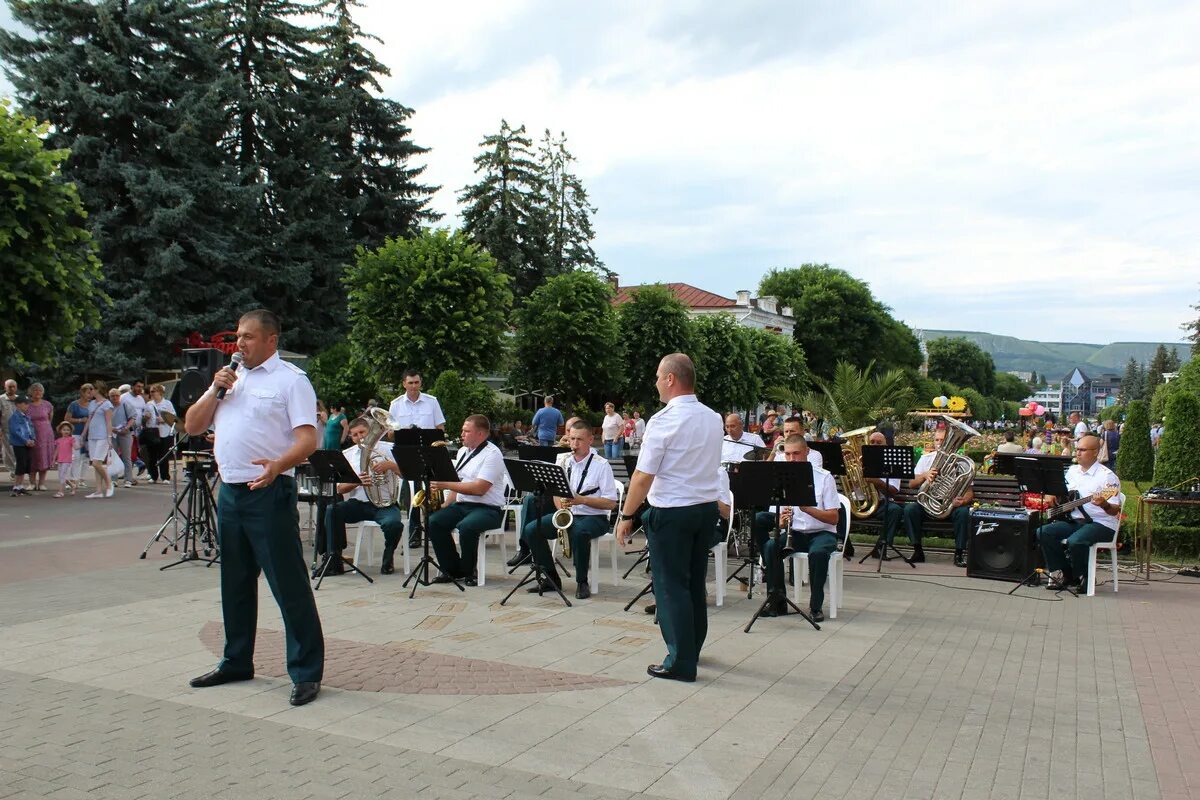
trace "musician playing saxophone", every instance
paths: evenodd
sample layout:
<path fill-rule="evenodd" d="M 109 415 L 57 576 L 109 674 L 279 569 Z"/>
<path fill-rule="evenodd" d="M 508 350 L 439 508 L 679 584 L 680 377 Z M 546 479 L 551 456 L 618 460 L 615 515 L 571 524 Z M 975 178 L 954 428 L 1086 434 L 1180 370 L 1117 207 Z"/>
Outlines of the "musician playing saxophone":
<path fill-rule="evenodd" d="M 533 494 L 527 494 L 522 501 L 522 519 L 531 520 L 546 514 L 553 514 L 555 509 L 549 498 L 541 498 Z M 518 550 L 506 563 L 508 567 L 517 567 L 529 561 L 532 556 L 527 542 L 524 537 L 519 537 Z M 569 441 L 571 429 L 575 423 L 579 421 L 579 417 L 574 416 L 566 420 L 564 434 L 556 446 L 563 447 L 570 447 Z M 556 464 L 565 468 L 571 456 L 570 452 L 558 454 L 555 459 Z"/>
<path fill-rule="evenodd" d="M 1065 479 L 1068 489 L 1092 500 L 1082 508 L 1072 511 L 1070 516 L 1053 521 L 1039 527 L 1037 534 L 1050 578 L 1049 589 L 1058 590 L 1078 584 L 1080 592 L 1086 592 L 1087 567 L 1090 545 L 1111 540 L 1119 528 L 1121 510 L 1124 498 L 1119 492 L 1120 482 L 1116 474 L 1098 461 L 1101 439 L 1090 434 L 1080 438 L 1075 449 L 1077 462 L 1068 469 Z M 1117 490 L 1116 496 L 1106 497 L 1101 490 Z M 1057 502 L 1062 502 L 1067 498 L 1052 498 Z"/>
<path fill-rule="evenodd" d="M 592 448 L 594 436 L 591 426 L 586 421 L 575 421 L 568 432 L 568 442 L 572 449 L 565 463 L 568 481 L 574 494 L 573 498 L 555 498 L 556 509 L 570 509 L 574 518 L 568 530 L 577 583 L 575 598 L 582 599 L 590 598 L 589 577 L 591 541 L 609 532 L 609 512 L 616 507 L 618 495 L 612 468 L 608 461 Z M 527 518 L 521 536 L 547 577 L 548 583 L 530 588 L 531 592 L 561 590 L 561 579 L 557 571 L 548 541 L 557 535 L 552 513 L 539 518 Z"/>
<path fill-rule="evenodd" d="M 955 542 L 954 565 L 960 567 L 966 567 L 965 552 L 970 525 L 970 508 L 974 498 L 973 488 L 969 486 L 964 493 L 952 501 L 952 508 L 949 518 L 953 526 Z M 912 561 L 924 563 L 925 557 L 922 545 L 923 525 L 927 515 L 923 507 L 917 501 L 904 505 L 903 517 L 907 535 L 913 546 Z M 945 427 L 934 430 L 933 449 L 923 454 L 914 467 L 914 476 L 909 482 L 909 488 L 915 490 L 938 477 L 938 470 L 932 466 L 947 434 Z"/>
<path fill-rule="evenodd" d="M 369 499 L 363 485 L 371 480 L 371 474 L 360 473 L 361 483 L 338 483 L 337 492 L 347 498 L 330 506 L 326 511 L 326 526 L 333 531 L 333 548 L 340 554 L 347 544 L 346 525 L 366 521 L 376 522 L 384 532 L 385 546 L 381 569 L 382 574 L 394 573 L 393 555 L 403 531 L 403 518 L 399 506 L 376 507 Z M 349 431 L 354 445 L 342 451 L 350 464 L 356 466 L 361 463 L 361 442 L 368 436 L 369 424 L 367 418 L 359 417 L 350 424 Z M 394 460 L 391 446 L 381 440 L 375 443 L 374 451 L 385 457 L 374 462 L 372 469 L 377 473 L 391 472 L 399 476 L 399 469 Z M 342 558 L 332 560 L 328 574 L 339 574 L 344 570 Z M 317 546 L 318 552 L 323 552 L 325 545 L 323 537 L 318 537 Z"/>

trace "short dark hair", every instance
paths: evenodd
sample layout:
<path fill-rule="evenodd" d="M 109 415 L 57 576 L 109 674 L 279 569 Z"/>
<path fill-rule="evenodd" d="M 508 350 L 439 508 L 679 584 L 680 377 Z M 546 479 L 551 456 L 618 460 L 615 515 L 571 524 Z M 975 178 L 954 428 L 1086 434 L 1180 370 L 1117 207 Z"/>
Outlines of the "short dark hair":
<path fill-rule="evenodd" d="M 584 420 L 580 419 L 573 422 L 570 426 L 570 430 L 586 430 L 589 432 L 593 432 L 592 426 Z"/>
<path fill-rule="evenodd" d="M 281 325 L 278 317 L 272 312 L 266 309 L 259 308 L 246 312 L 239 318 L 239 323 L 252 320 L 256 322 L 265 330 L 270 334 L 280 335 L 281 331 Z"/>
<path fill-rule="evenodd" d="M 421 378 L 422 374 L 420 370 L 413 368 L 405 370 L 402 376 L 402 382 L 406 380 L 411 377 L 416 377 Z"/>
<path fill-rule="evenodd" d="M 1006 442 L 1014 442 L 1014 433 L 1010 430 L 1004 432 L 1004 438 Z"/>
<path fill-rule="evenodd" d="M 803 419 L 798 415 L 793 415 L 784 419 L 784 424 L 789 423 L 795 423 L 800 425 L 803 430 L 805 427 Z"/>
<path fill-rule="evenodd" d="M 673 353 L 663 357 L 662 364 L 668 373 L 675 375 L 684 388 L 695 388 L 695 367 L 690 357 L 683 353 Z"/>
<path fill-rule="evenodd" d="M 352 429 L 356 427 L 363 427 L 370 428 L 370 420 L 364 416 L 357 417 L 349 424 L 348 429 Z"/>
<path fill-rule="evenodd" d="M 479 414 L 474 414 L 466 417 L 465 422 L 469 422 L 478 430 L 490 431 L 491 427 L 490 420 L 485 415 Z"/>

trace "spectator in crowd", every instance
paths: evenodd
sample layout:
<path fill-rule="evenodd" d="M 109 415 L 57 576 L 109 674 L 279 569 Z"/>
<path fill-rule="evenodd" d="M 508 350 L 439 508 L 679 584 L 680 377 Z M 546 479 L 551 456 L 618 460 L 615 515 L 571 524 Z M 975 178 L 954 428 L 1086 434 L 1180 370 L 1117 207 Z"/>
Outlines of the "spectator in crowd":
<path fill-rule="evenodd" d="M 16 409 L 15 399 L 18 395 L 16 380 L 9 379 L 4 382 L 4 394 L 0 396 L 0 441 L 3 451 L 3 466 L 12 474 L 15 467 L 14 453 L 8 435 L 8 423 Z"/>
<path fill-rule="evenodd" d="M 1158 421 L 1151 427 L 1150 436 L 1152 447 L 1157 451 L 1164 427 L 1161 421 Z"/>
<path fill-rule="evenodd" d="M 779 426 L 778 411 L 771 409 L 766 412 L 766 417 L 762 425 L 760 432 L 761 437 L 767 447 L 772 447 L 779 432 L 780 424 Z"/>
<path fill-rule="evenodd" d="M 87 496 L 89 498 L 101 498 L 114 496 L 114 486 L 106 467 L 107 457 L 112 447 L 115 409 L 113 398 L 119 399 L 119 394 L 115 389 L 110 393 L 103 382 L 97 381 L 94 386 L 93 399 L 89 405 L 89 417 L 85 427 L 86 446 L 97 480 L 97 491 Z"/>
<path fill-rule="evenodd" d="M 1042 454 L 1044 442 L 1040 436 L 1034 436 L 1031 441 L 1027 453 L 1032 454 Z"/>
<path fill-rule="evenodd" d="M 1014 434 L 1011 430 L 1004 433 L 1004 442 L 998 446 L 996 452 L 1004 454 L 1010 454 L 1023 453 L 1024 451 L 1020 444 L 1016 443 Z"/>
<path fill-rule="evenodd" d="M 150 387 L 149 400 L 147 401 L 148 423 L 144 429 L 141 441 L 142 457 L 148 471 L 150 483 L 167 482 L 170 477 L 169 460 L 167 456 L 174 444 L 173 434 L 176 411 L 171 401 L 164 396 L 165 388 L 159 383 Z"/>
<path fill-rule="evenodd" d="M 53 405 L 44 397 L 45 391 L 42 383 L 34 383 L 30 385 L 28 397 L 29 401 L 28 416 L 33 425 L 36 442 L 30 454 L 30 476 L 35 491 L 44 491 L 48 472 L 55 462 L 54 444 L 55 434 L 52 423 L 53 417 Z"/>
<path fill-rule="evenodd" d="M 1107 460 L 1103 464 L 1109 469 L 1115 471 L 1118 450 L 1120 445 L 1120 434 L 1116 426 L 1115 420 L 1109 419 L 1104 421 L 1102 432 L 1102 440 L 1106 449 Z"/>
<path fill-rule="evenodd" d="M 19 393 L 14 400 L 14 411 L 9 420 L 7 428 L 8 438 L 13 450 L 14 462 L 12 496 L 26 495 L 25 479 L 31 472 L 31 452 L 36 444 L 34 428 L 27 414 L 30 405 L 28 396 Z"/>
<path fill-rule="evenodd" d="M 323 450 L 342 450 L 343 446 L 348 444 L 349 435 L 349 426 L 344 405 L 331 404 L 323 424 Z M 320 423 L 320 412 L 318 418 Z"/>
<path fill-rule="evenodd" d="M 129 384 L 124 384 L 118 389 L 111 389 L 108 394 L 108 398 L 113 406 L 113 423 L 114 445 L 116 454 L 124 466 L 124 484 L 127 488 L 136 485 L 132 457 L 132 449 L 133 433 L 136 427 L 136 421 L 131 417 L 132 407 L 125 404 L 125 399 L 128 395 Z"/>
<path fill-rule="evenodd" d="M 633 441 L 636 431 L 636 425 L 629 411 L 622 412 L 623 426 L 623 450 L 632 447 Z"/>
<path fill-rule="evenodd" d="M 602 421 L 602 439 L 605 458 L 611 460 L 619 458 L 621 454 L 621 444 L 624 428 L 624 422 L 621 416 L 616 413 L 614 404 L 610 402 L 604 405 L 605 415 Z"/>
<path fill-rule="evenodd" d="M 329 414 L 324 403 L 319 398 L 316 404 L 318 429 L 324 431 L 324 426 L 328 420 Z"/>
<path fill-rule="evenodd" d="M 85 383 L 80 386 L 78 399 L 70 403 L 63 420 L 73 425 L 74 455 L 70 478 L 72 491 L 77 488 L 81 488 L 86 485 L 83 480 L 87 463 L 84 430 L 88 415 L 88 407 L 93 397 L 94 386 L 90 383 Z"/>
<path fill-rule="evenodd" d="M 558 427 L 564 424 L 564 419 L 562 413 L 554 407 L 554 398 L 551 394 L 544 397 L 544 406 L 536 412 L 532 420 L 532 425 L 535 430 L 539 445 L 544 446 L 554 446 Z"/>
<path fill-rule="evenodd" d="M 59 498 L 64 497 L 65 491 L 69 489 L 71 494 L 75 495 L 75 488 L 71 480 L 74 458 L 75 445 L 72 424 L 65 421 L 58 426 L 59 437 L 55 439 L 55 452 L 59 482 L 59 488 L 54 497 Z"/>

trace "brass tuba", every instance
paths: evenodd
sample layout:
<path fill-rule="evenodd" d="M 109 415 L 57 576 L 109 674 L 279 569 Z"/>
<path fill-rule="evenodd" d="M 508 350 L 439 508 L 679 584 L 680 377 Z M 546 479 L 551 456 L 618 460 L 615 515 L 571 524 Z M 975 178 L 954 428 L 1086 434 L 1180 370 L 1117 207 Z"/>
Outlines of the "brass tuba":
<path fill-rule="evenodd" d="M 864 427 L 843 434 L 842 456 L 846 475 L 839 477 L 843 493 L 850 501 L 850 509 L 853 517 L 862 519 L 873 517 L 879 506 L 879 491 L 876 486 L 864 478 L 861 459 L 862 447 L 870 433 L 874 431 L 875 427 Z"/>
<path fill-rule="evenodd" d="M 946 437 L 936 453 L 930 468 L 938 471 L 937 477 L 932 482 L 926 482 L 918 493 L 916 501 L 930 516 L 940 519 L 946 518 L 953 509 L 953 501 L 965 492 L 975 475 L 975 465 L 973 460 L 956 452 L 967 440 L 980 434 L 975 429 L 947 415 L 941 415 L 946 424 Z"/>
<path fill-rule="evenodd" d="M 381 408 L 369 408 L 363 415 L 368 425 L 368 433 L 359 445 L 360 449 L 359 473 L 371 476 L 363 485 L 369 500 L 374 506 L 382 508 L 393 505 L 399 500 L 399 481 L 397 475 L 390 471 L 376 473 L 372 471 L 373 465 L 381 461 L 388 462 L 387 458 L 374 450 L 376 444 L 391 427 L 387 412 Z"/>

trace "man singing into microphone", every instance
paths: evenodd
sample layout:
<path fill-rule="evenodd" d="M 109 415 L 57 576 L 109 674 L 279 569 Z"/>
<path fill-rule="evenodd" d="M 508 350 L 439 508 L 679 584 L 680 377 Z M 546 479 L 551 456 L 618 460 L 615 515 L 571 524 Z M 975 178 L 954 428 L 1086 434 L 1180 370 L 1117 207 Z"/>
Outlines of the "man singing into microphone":
<path fill-rule="evenodd" d="M 277 350 L 281 323 L 271 311 L 255 310 L 244 314 L 238 324 L 237 347 L 244 360 L 221 369 L 207 392 L 187 411 L 185 425 L 188 435 L 199 436 L 215 425 L 214 453 L 222 479 L 217 508 L 218 534 L 221 556 L 221 595 L 225 637 L 223 657 L 214 670 L 189 682 L 197 689 L 252 678 L 257 611 L 258 573 L 264 572 L 284 620 L 288 672 L 294 684 L 290 699 L 291 705 L 304 705 L 317 697 L 323 673 L 324 645 L 322 629 L 308 577 L 298 531 L 297 492 L 292 470 L 317 448 L 315 392 L 302 370 L 280 359 Z"/>

